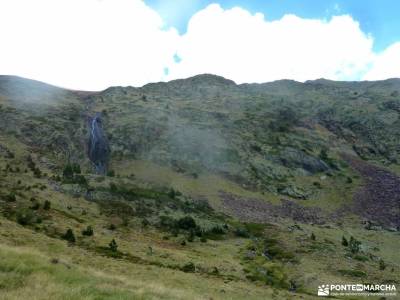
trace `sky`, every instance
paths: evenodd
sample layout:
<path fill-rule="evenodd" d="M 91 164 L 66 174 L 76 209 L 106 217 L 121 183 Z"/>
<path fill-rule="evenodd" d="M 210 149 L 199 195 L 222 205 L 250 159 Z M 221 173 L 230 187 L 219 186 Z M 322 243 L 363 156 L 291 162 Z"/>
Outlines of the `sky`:
<path fill-rule="evenodd" d="M 261 1 L 241 0 L 60 0 L 0 0 L 0 74 L 16 75 L 42 81 L 66 88 L 85 90 L 101 90 L 111 86 L 141 86 L 150 82 L 166 81 L 206 73 L 210 73 L 226 77 L 238 83 L 251 82 L 265 82 L 282 79 L 302 81 L 324 78 L 335 80 L 380 80 L 400 76 L 400 0 L 265 0 Z"/>

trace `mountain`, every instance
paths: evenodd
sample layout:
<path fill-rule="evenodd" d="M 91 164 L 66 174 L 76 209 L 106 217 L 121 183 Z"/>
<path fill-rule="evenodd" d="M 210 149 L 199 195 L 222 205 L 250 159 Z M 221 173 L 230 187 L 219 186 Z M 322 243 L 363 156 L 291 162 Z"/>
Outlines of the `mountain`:
<path fill-rule="evenodd" d="M 239 84 L 216 75 L 204 74 L 190 78 L 149 84 L 142 87 L 112 87 L 100 92 L 72 91 L 13 76 L 0 76 L 0 295 L 10 300 L 33 295 L 37 299 L 80 299 L 159 299 L 244 299 L 313 299 L 319 284 L 351 282 L 399 283 L 400 274 L 397 250 L 400 245 L 400 78 L 371 82 L 338 82 L 322 79 L 302 83 L 288 80 L 259 84 Z"/>

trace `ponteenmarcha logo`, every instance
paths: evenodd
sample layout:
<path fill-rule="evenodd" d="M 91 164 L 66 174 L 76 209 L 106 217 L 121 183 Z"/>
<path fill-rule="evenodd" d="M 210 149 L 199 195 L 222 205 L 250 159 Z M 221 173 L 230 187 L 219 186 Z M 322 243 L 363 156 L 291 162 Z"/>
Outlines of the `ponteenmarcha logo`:
<path fill-rule="evenodd" d="M 396 296 L 397 294 L 396 286 L 393 284 L 330 284 L 326 284 L 318 286 L 317 296 L 338 296 L 342 295 L 353 296 L 357 295 L 362 296 Z"/>

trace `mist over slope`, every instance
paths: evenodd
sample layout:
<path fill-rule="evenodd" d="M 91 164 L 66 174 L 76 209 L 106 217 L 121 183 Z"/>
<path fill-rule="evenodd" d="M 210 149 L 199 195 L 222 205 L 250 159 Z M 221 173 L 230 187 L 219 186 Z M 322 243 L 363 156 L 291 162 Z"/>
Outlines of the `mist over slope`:
<path fill-rule="evenodd" d="M 400 262 L 396 250 L 400 245 L 399 231 L 400 225 L 400 79 L 369 82 L 338 82 L 321 79 L 303 83 L 287 80 L 258 84 L 239 84 L 215 75 L 205 74 L 185 79 L 149 84 L 142 87 L 112 87 L 100 92 L 72 91 L 13 76 L 0 76 L 0 179 L 1 241 L 0 255 L 13 257 L 7 266 L 0 265 L 0 292 L 12 299 L 29 292 L 28 275 L 42 270 L 46 274 L 56 273 L 60 277 L 51 277 L 49 286 L 60 284 L 65 297 L 83 297 L 86 288 L 102 299 L 109 299 L 106 293 L 110 278 L 120 278 L 115 293 L 123 299 L 131 297 L 181 299 L 204 297 L 241 299 L 250 293 L 252 299 L 289 299 L 315 296 L 316 281 L 354 282 L 358 280 L 398 283 Z M 41 253 L 77 267 L 66 275 L 47 261 Z M 13 262 L 19 259 L 41 266 L 19 274 Z M 82 284 L 67 281 L 65 277 L 83 277 Z M 160 286 L 160 294 L 151 288 L 154 282 Z M 133 291 L 132 286 L 144 286 L 140 293 Z M 113 238 L 118 244 L 118 250 L 109 244 Z M 2 279 L 12 275 L 16 278 L 7 283 Z M 163 272 L 165 279 L 156 279 L 157 272 Z M 48 284 L 41 278 L 35 283 L 40 286 Z M 70 234 L 65 233 L 70 228 L 75 236 L 73 242 Z M 94 235 L 86 234 L 89 226 L 94 230 Z M 70 283 L 78 294 L 70 294 Z M 96 278 L 90 281 L 86 276 L 88 272 Z M 186 280 L 188 286 L 180 287 L 181 280 Z M 101 274 L 108 265 L 110 274 Z M 346 246 L 342 238 L 353 242 Z M 44 245 L 53 244 L 48 250 Z"/>

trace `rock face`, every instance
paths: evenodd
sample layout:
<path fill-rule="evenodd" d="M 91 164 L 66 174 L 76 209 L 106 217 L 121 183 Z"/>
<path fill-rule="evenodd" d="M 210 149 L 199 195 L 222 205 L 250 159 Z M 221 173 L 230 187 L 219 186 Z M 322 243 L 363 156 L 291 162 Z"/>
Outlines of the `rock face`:
<path fill-rule="evenodd" d="M 97 113 L 94 117 L 89 120 L 89 134 L 88 154 L 89 158 L 95 166 L 96 172 L 102 174 L 106 173 L 109 158 L 110 150 L 108 142 L 103 130 L 101 118 L 101 114 Z"/>
<path fill-rule="evenodd" d="M 281 153 L 280 159 L 283 165 L 290 168 L 301 168 L 313 174 L 316 173 L 326 171 L 330 168 L 328 166 L 326 163 L 319 159 L 309 155 L 301 151 L 291 148 L 285 148 Z"/>

